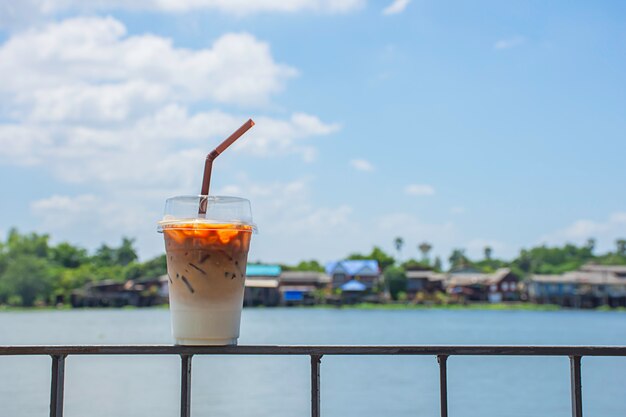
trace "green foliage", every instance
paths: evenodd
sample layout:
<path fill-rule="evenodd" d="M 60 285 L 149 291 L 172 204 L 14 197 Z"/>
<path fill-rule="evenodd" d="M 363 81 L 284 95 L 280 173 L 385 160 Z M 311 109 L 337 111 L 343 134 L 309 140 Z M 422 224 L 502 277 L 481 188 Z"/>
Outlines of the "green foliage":
<path fill-rule="evenodd" d="M 32 254 L 22 253 L 14 257 L 9 258 L 5 270 L 0 278 L 0 300 L 26 306 L 33 306 L 36 301 L 47 302 L 52 294 L 52 290 L 55 284 L 55 277 L 48 261 L 44 258 L 38 257 Z"/>
<path fill-rule="evenodd" d="M 525 274 L 539 273 L 537 274 L 558 274 L 577 269 L 584 264 L 593 260 L 594 256 L 592 253 L 593 247 L 589 245 L 578 247 L 572 244 L 567 244 L 562 247 L 548 247 L 544 245 L 527 250 L 522 250 L 517 258 L 511 264 Z"/>
<path fill-rule="evenodd" d="M 133 239 L 123 238 L 119 247 L 110 247 L 103 244 L 91 257 L 84 248 L 77 247 L 65 242 L 54 245 L 49 245 L 49 236 L 34 233 L 20 234 L 15 228 L 9 232 L 6 242 L 0 242 L 0 303 L 18 306 L 31 306 L 37 303 L 52 303 L 57 296 L 69 297 L 72 291 L 83 286 L 89 282 L 109 279 L 122 282 L 128 279 L 147 277 L 152 278 L 166 273 L 166 264 L 165 255 L 158 256 L 143 263 L 138 262 Z"/>
<path fill-rule="evenodd" d="M 88 255 L 86 249 L 75 247 L 68 243 L 64 242 L 54 247 L 50 248 L 50 256 L 52 261 L 62 267 L 67 268 L 77 268 L 89 261 Z"/>
<path fill-rule="evenodd" d="M 40 235 L 33 233 L 22 235 L 14 228 L 9 231 L 9 232 L 6 244 L 7 251 L 11 256 L 22 255 L 31 255 L 40 258 L 47 258 L 49 254 L 49 249 L 48 242 L 49 238 L 48 234 Z"/>
<path fill-rule="evenodd" d="M 386 268 L 383 273 L 385 282 L 391 296 L 394 300 L 398 300 L 399 294 L 404 293 L 406 297 L 407 279 L 405 270 L 401 267 L 391 265 Z"/>
<path fill-rule="evenodd" d="M 41 303 L 55 302 L 56 297 L 61 296 L 67 299 L 72 291 L 90 282 L 109 280 L 123 282 L 129 279 L 154 278 L 166 274 L 166 256 L 162 255 L 139 263 L 133 239 L 124 237 L 119 246 L 102 245 L 91 255 L 84 249 L 65 242 L 54 245 L 49 244 L 49 235 L 35 233 L 21 234 L 15 229 L 11 229 L 5 242 L 0 242 L 0 305 L 30 306 Z M 499 268 L 507 267 L 520 277 L 535 273 L 546 274 L 558 274 L 577 269 L 585 263 L 626 265 L 626 239 L 616 239 L 614 251 L 599 255 L 594 255 L 595 239 L 589 239 L 583 246 L 569 244 L 554 247 L 540 246 L 521 250 L 518 256 L 510 262 L 494 258 L 492 249 L 485 247 L 483 260 L 470 260 L 463 249 L 455 249 L 449 258 L 451 270 L 472 269 L 484 272 L 492 272 Z M 377 261 L 384 272 L 384 288 L 388 289 L 393 298 L 397 299 L 406 293 L 406 270 L 442 269 L 441 259 L 437 256 L 431 264 L 427 256 L 432 246 L 425 242 L 418 247 L 422 253 L 422 260 L 411 259 L 397 267 L 393 257 L 375 245 L 369 254 L 352 253 L 347 259 L 372 259 Z M 301 261 L 295 266 L 284 266 L 284 270 L 324 271 L 323 266 L 316 260 Z M 396 249 L 400 249 L 404 242 L 397 241 Z"/>
<path fill-rule="evenodd" d="M 396 237 L 394 240 L 394 246 L 399 255 L 404 245 L 404 239 L 401 237 Z"/>
<path fill-rule="evenodd" d="M 375 245 L 370 254 L 364 254 L 354 253 L 349 255 L 347 259 L 352 260 L 361 260 L 372 259 L 377 261 L 380 267 L 384 271 L 388 267 L 395 263 L 395 259 L 391 256 L 386 253 L 380 248 Z"/>
<path fill-rule="evenodd" d="M 134 239 L 130 239 L 126 237 L 123 237 L 121 245 L 117 248 L 112 248 L 105 244 L 101 245 L 97 250 L 92 260 L 99 266 L 111 266 L 118 265 L 125 266 L 138 259 L 137 254 L 133 246 L 134 242 Z"/>
<path fill-rule="evenodd" d="M 430 264 L 429 264 L 427 260 L 418 261 L 414 259 L 409 259 L 401 264 L 402 267 L 406 270 L 412 270 L 416 271 L 431 270 L 432 268 Z"/>
<path fill-rule="evenodd" d="M 441 257 L 436 257 L 434 262 L 433 265 L 433 270 L 437 272 L 441 272 L 442 270 L 442 262 L 440 258 Z"/>
<path fill-rule="evenodd" d="M 452 253 L 449 258 L 450 267 L 451 271 L 464 269 L 470 266 L 469 259 L 466 257 L 464 249 L 454 249 Z"/>
<path fill-rule="evenodd" d="M 324 272 L 324 267 L 316 260 L 311 260 L 307 261 L 303 261 L 299 262 L 296 266 L 282 265 L 281 266 L 282 269 L 288 271 L 309 271 Z"/>
<path fill-rule="evenodd" d="M 164 253 L 143 263 L 137 262 L 132 262 L 125 266 L 125 278 L 128 280 L 133 279 L 137 279 L 145 277 L 152 278 L 164 275 L 167 273 L 166 257 Z"/>

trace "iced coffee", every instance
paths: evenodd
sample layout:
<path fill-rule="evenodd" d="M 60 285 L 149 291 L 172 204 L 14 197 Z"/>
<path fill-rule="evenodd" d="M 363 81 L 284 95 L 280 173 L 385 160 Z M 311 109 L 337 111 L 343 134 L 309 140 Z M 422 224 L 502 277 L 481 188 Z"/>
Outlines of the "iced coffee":
<path fill-rule="evenodd" d="M 181 218 L 175 215 L 167 214 L 160 226 L 164 235 L 169 283 L 169 294 L 173 336 L 178 344 L 189 345 L 227 345 L 236 344 L 239 335 L 240 319 L 243 301 L 247 257 L 252 233 L 254 228 L 249 213 L 249 204 L 246 200 L 229 197 L 211 197 L 208 203 L 207 212 L 203 218 Z M 192 206 L 197 199 L 189 198 Z"/>

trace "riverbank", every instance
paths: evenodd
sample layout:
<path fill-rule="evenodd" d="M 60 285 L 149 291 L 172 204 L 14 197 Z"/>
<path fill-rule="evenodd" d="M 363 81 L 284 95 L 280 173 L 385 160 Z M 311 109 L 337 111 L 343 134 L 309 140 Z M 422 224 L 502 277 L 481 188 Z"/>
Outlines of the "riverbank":
<path fill-rule="evenodd" d="M 429 304 L 395 303 L 380 304 L 374 303 L 355 303 L 357 304 L 335 305 L 331 305 L 327 304 L 323 305 L 303 306 L 283 307 L 285 309 L 326 309 L 349 310 L 475 310 L 498 311 L 578 311 L 582 309 L 567 308 L 551 304 L 513 303 L 483 303 L 461 304 Z M 158 309 L 168 309 L 168 304 L 163 304 L 158 306 L 146 307 L 136 307 L 132 306 L 116 307 L 73 308 L 69 305 L 26 307 L 0 306 L 0 312 L 22 312 L 45 311 L 72 310 L 135 310 Z M 587 311 L 605 311 L 626 312 L 626 308 L 621 307 L 615 308 L 611 308 L 604 306 L 593 309 L 584 309 Z M 245 307 L 245 309 L 274 309 L 278 307 L 255 306 L 257 307 Z"/>
<path fill-rule="evenodd" d="M 527 303 L 483 303 L 461 304 L 424 304 L 402 303 L 374 304 L 376 303 L 359 303 L 355 304 L 337 306 L 327 305 L 317 305 L 312 308 L 327 308 L 365 310 L 428 310 L 432 309 L 443 310 L 513 310 L 536 311 L 552 311 L 566 309 L 560 306 L 548 304 L 543 305 Z"/>

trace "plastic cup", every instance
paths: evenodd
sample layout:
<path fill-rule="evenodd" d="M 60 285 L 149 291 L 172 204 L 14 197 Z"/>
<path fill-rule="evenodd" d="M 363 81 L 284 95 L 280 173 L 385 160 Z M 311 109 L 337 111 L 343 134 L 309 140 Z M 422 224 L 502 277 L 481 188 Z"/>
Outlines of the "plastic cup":
<path fill-rule="evenodd" d="M 250 202 L 243 198 L 212 196 L 179 196 L 166 200 L 164 219 L 159 222 L 159 230 L 163 232 L 165 243 L 169 281 L 169 293 L 172 333 L 178 345 L 235 345 L 239 336 L 240 322 L 243 299 L 247 258 L 251 236 L 256 227 L 252 221 Z M 206 213 L 199 215 L 198 210 L 201 203 L 206 202 Z"/>

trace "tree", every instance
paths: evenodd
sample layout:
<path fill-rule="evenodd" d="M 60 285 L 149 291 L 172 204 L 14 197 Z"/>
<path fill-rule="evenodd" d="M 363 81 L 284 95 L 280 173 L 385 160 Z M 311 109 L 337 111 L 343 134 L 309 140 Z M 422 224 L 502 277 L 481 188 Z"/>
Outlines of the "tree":
<path fill-rule="evenodd" d="M 95 255 L 93 257 L 94 262 L 99 266 L 110 266 L 114 265 L 116 261 L 116 257 L 115 250 L 107 245 L 103 243 L 96 251 Z"/>
<path fill-rule="evenodd" d="M 428 256 L 429 253 L 432 248 L 432 245 L 427 242 L 422 242 L 418 247 L 418 248 L 422 255 L 422 261 L 428 262 L 429 261 Z"/>
<path fill-rule="evenodd" d="M 618 239 L 617 241 L 616 239 L 617 253 L 618 255 L 624 257 L 622 256 L 626 256 L 626 240 L 624 239 Z"/>
<path fill-rule="evenodd" d="M 125 266 L 137 260 L 138 258 L 137 254 L 134 248 L 134 239 L 123 237 L 121 245 L 117 248 L 113 248 L 103 243 L 97 250 L 94 256 L 94 261 L 100 266 Z"/>
<path fill-rule="evenodd" d="M 407 271 L 419 271 L 430 270 L 432 269 L 429 263 L 425 261 L 418 261 L 412 258 L 399 265 Z"/>
<path fill-rule="evenodd" d="M 491 247 L 490 246 L 486 246 L 484 249 L 484 258 L 487 260 L 491 260 L 492 255 L 492 251 L 493 251 Z"/>
<path fill-rule="evenodd" d="M 76 247 L 68 243 L 64 242 L 54 247 L 51 248 L 50 252 L 52 261 L 65 268 L 77 268 L 88 261 L 87 251 L 85 249 Z"/>
<path fill-rule="evenodd" d="M 364 254 L 354 253 L 348 256 L 347 259 L 354 260 L 363 260 L 372 259 L 377 261 L 381 270 L 385 270 L 389 266 L 395 264 L 395 259 L 391 256 L 384 252 L 380 247 L 374 246 L 370 254 Z"/>
<path fill-rule="evenodd" d="M 6 245 L 7 250 L 11 257 L 14 257 L 18 255 L 32 255 L 41 258 L 48 258 L 49 252 L 49 248 L 48 243 L 49 237 L 47 234 L 39 235 L 35 233 L 31 233 L 27 235 L 20 234 L 17 229 L 13 228 L 9 232 Z"/>
<path fill-rule="evenodd" d="M 406 274 L 403 268 L 391 265 L 385 269 L 383 274 L 384 276 L 385 283 L 389 291 L 391 296 L 394 300 L 398 300 L 398 294 L 402 292 L 406 292 L 406 287 L 407 281 Z"/>
<path fill-rule="evenodd" d="M 394 240 L 394 245 L 396 250 L 398 254 L 398 259 L 400 259 L 400 255 L 402 248 L 404 244 L 404 241 L 402 237 L 396 237 Z"/>
<path fill-rule="evenodd" d="M 596 239 L 592 238 L 588 238 L 586 244 L 586 249 L 587 247 L 590 253 L 591 253 L 594 251 L 596 244 Z"/>
<path fill-rule="evenodd" d="M 0 300 L 14 304 L 26 306 L 33 306 L 36 300 L 47 301 L 49 300 L 53 287 L 51 270 L 48 261 L 39 257 L 29 254 L 21 254 L 9 259 L 6 269 L 0 278 Z"/>
<path fill-rule="evenodd" d="M 295 268 L 295 270 L 302 271 L 309 271 L 324 272 L 324 267 L 316 260 L 311 260 L 309 261 L 301 261 Z"/>
<path fill-rule="evenodd" d="M 123 236 L 122 242 L 119 248 L 115 252 L 115 258 L 116 263 L 120 265 L 125 266 L 138 259 L 138 257 L 133 245 L 135 240 Z"/>
<path fill-rule="evenodd" d="M 453 270 L 457 269 L 461 269 L 469 265 L 469 261 L 465 255 L 465 249 L 454 249 L 452 253 L 449 258 L 450 265 L 450 269 Z"/>
<path fill-rule="evenodd" d="M 440 272 L 442 269 L 442 262 L 440 258 L 440 257 L 437 256 L 433 264 L 433 270 Z"/>

